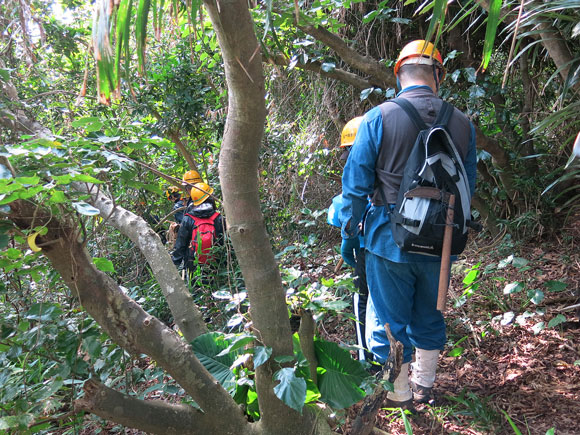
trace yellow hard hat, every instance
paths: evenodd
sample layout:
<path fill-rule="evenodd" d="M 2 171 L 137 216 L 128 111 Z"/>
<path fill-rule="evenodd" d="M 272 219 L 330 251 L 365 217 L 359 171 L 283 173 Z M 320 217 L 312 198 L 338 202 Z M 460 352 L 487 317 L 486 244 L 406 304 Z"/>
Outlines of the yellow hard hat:
<path fill-rule="evenodd" d="M 174 194 L 178 194 L 181 190 L 181 189 L 175 186 L 171 186 L 167 188 L 165 192 L 166 198 L 169 200 Z"/>
<path fill-rule="evenodd" d="M 197 182 L 192 188 L 190 194 L 191 198 L 193 202 L 196 206 L 201 204 L 207 200 L 213 193 L 214 189 L 207 184 L 203 182 Z"/>
<path fill-rule="evenodd" d="M 185 173 L 182 180 L 187 183 L 192 184 L 198 183 L 203 181 L 198 172 L 194 170 L 190 170 Z"/>
<path fill-rule="evenodd" d="M 407 62 L 411 63 L 432 65 L 435 64 L 443 70 L 443 74 L 440 80 L 443 80 L 445 74 L 445 70 L 443 67 L 443 59 L 438 49 L 430 42 L 423 40 L 415 40 L 404 46 L 400 53 L 394 68 L 394 74 L 397 75 L 401 66 Z"/>
<path fill-rule="evenodd" d="M 342 131 L 341 136 L 341 140 L 340 147 L 344 147 L 351 146 L 354 142 L 358 128 L 363 118 L 362 115 L 358 117 L 354 118 L 347 122 Z"/>

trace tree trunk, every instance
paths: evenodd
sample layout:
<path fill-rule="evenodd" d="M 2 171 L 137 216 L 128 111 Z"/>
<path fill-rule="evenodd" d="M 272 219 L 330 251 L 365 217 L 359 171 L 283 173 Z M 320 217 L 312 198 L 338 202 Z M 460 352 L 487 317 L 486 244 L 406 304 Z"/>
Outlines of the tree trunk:
<path fill-rule="evenodd" d="M 133 354 L 145 354 L 150 356 L 179 383 L 203 410 L 207 414 L 213 416 L 216 431 L 211 433 L 238 434 L 249 433 L 249 425 L 238 406 L 231 397 L 210 374 L 195 356 L 190 346 L 186 343 L 173 331 L 157 319 L 146 312 L 123 292 L 111 277 L 96 269 L 90 256 L 84 246 L 78 239 L 78 225 L 74 222 L 60 221 L 48 211 L 28 201 L 18 200 L 10 204 L 11 210 L 8 216 L 21 230 L 28 230 L 33 226 L 45 226 L 48 231 L 46 235 L 37 237 L 38 244 L 43 245 L 42 251 L 68 287 L 86 310 L 112 339 L 116 343 Z M 129 421 L 127 415 L 123 413 L 123 424 L 138 428 L 147 423 L 136 412 L 135 420 Z M 122 216 L 126 221 L 122 225 L 135 226 L 132 214 Z M 158 237 L 147 233 L 140 237 Z M 227 415 L 228 419 L 222 419 L 222 415 Z"/>
<path fill-rule="evenodd" d="M 255 333 L 264 345 L 273 349 L 273 357 L 294 354 L 284 288 L 265 227 L 260 207 L 258 188 L 258 154 L 262 138 L 266 112 L 265 107 L 265 92 L 261 51 L 254 32 L 253 24 L 246 2 L 242 0 L 205 0 L 204 3 L 214 27 L 222 53 L 228 88 L 228 113 L 220 155 L 219 170 L 229 234 L 236 252 L 248 292 L 251 307 L 250 312 Z M 301 415 L 278 399 L 273 390 L 274 384 L 273 375 L 279 366 L 271 360 L 256 369 L 256 385 L 261 415 L 259 425 L 264 434 L 280 435 L 291 434 L 321 433 L 329 428 L 315 421 L 316 417 L 306 409 Z"/>

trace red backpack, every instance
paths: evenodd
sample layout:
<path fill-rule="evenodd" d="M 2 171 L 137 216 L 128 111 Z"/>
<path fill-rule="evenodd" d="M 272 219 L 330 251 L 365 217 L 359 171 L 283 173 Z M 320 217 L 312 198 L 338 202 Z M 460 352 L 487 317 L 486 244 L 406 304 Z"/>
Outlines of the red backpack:
<path fill-rule="evenodd" d="M 192 238 L 190 243 L 191 257 L 196 259 L 201 264 L 205 264 L 214 259 L 210 252 L 215 238 L 215 219 L 220 215 L 216 211 L 210 218 L 200 218 L 187 213 L 185 214 L 194 220 L 194 225 L 192 233 Z"/>

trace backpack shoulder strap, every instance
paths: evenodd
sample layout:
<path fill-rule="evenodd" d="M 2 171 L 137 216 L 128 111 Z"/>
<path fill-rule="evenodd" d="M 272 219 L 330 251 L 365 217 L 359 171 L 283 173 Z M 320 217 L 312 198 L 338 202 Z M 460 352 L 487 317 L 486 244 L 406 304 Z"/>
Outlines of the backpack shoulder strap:
<path fill-rule="evenodd" d="M 441 108 L 435 121 L 433 125 L 443 126 L 443 127 L 447 126 L 448 123 L 450 118 L 454 111 L 454 109 L 452 105 L 444 101 L 443 100 Z"/>
<path fill-rule="evenodd" d="M 221 214 L 217 211 L 209 218 L 212 222 L 215 222 L 216 218 Z"/>
<path fill-rule="evenodd" d="M 413 122 L 419 131 L 424 130 L 428 128 L 427 124 L 425 123 L 416 109 L 409 101 L 403 98 L 396 98 L 389 101 L 396 104 L 404 110 L 407 115 Z"/>

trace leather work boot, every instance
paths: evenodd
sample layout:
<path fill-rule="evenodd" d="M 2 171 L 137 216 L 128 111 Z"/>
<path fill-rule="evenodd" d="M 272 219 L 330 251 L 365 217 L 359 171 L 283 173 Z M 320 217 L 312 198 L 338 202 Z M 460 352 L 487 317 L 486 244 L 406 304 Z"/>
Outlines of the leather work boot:
<path fill-rule="evenodd" d="M 384 407 L 389 408 L 400 408 L 404 410 L 406 410 L 414 414 L 416 413 L 416 410 L 413 404 L 413 399 L 411 399 L 403 401 L 396 401 L 391 399 L 387 399 L 384 404 Z"/>
<path fill-rule="evenodd" d="M 433 405 L 434 403 L 433 391 L 432 387 L 425 387 L 418 384 L 412 381 L 411 382 L 411 387 L 413 394 L 413 400 L 418 403 L 427 404 Z"/>

